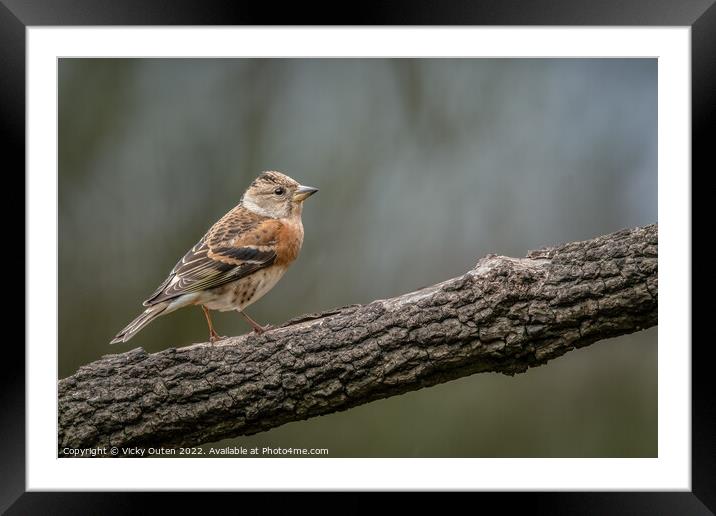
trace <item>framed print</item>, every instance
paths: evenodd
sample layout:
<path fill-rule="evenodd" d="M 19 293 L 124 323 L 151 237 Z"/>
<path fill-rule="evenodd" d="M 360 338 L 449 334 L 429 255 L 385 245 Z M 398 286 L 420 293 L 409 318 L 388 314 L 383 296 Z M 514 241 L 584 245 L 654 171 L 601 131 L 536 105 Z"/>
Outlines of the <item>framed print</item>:
<path fill-rule="evenodd" d="M 38 512 L 60 495 L 69 511 L 108 511 L 107 499 L 57 491 L 124 491 L 130 504 L 132 491 L 551 491 L 527 495 L 557 513 L 579 506 L 626 514 L 654 505 L 692 514 L 713 509 L 713 433 L 705 421 L 710 407 L 703 349 L 691 344 L 691 167 L 704 167 L 705 131 L 713 107 L 714 7 L 708 3 L 678 9 L 606 6 L 589 15 L 572 4 L 549 16 L 543 10 L 415 9 L 375 14 L 355 26 L 296 19 L 287 27 L 227 11 L 98 10 L 73 4 L 64 10 L 7 3 L 0 7 L 5 75 L 2 105 L 18 167 L 26 169 L 26 350 L 7 379 L 5 462 L 12 471 L 4 507 L 18 514 Z"/>

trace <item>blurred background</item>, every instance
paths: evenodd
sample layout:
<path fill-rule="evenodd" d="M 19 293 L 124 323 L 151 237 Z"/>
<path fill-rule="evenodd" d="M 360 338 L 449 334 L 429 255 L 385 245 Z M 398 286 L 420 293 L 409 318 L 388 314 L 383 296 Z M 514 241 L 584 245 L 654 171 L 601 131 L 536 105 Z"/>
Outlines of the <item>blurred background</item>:
<path fill-rule="evenodd" d="M 305 241 L 301 255 L 277 287 L 246 311 L 261 323 L 278 323 L 300 314 L 397 295 L 462 274 L 487 252 L 522 257 L 530 249 L 582 239 L 657 221 L 657 61 L 648 59 L 61 59 L 59 68 L 59 378 L 69 376 L 85 363 L 140 346 L 149 352 L 206 341 L 208 332 L 201 309 L 189 307 L 156 320 L 127 344 L 110 346 L 113 336 L 142 310 L 141 304 L 210 225 L 235 205 L 249 182 L 262 170 L 277 169 L 321 191 L 304 206 Z M 211 445 L 328 448 L 331 457 L 657 457 L 657 329 L 652 329 L 594 344 L 515 377 L 481 374 L 257 434 Z M 220 334 L 237 336 L 250 330 L 238 313 L 213 313 Z"/>

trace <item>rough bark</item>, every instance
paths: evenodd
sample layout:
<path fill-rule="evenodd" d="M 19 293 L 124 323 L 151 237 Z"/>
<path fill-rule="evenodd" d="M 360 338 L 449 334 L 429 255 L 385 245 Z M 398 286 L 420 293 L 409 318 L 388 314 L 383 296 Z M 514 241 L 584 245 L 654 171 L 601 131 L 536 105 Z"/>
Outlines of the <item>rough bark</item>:
<path fill-rule="evenodd" d="M 148 354 L 140 348 L 122 354 L 108 355 L 59 382 L 59 449 L 113 446 L 192 446 L 233 436 L 253 434 L 290 422 L 336 411 L 480 372 L 495 371 L 512 375 L 599 340 L 640 330 L 657 324 L 657 225 L 653 225 L 532 252 L 520 259 L 490 255 L 465 274 L 433 286 L 390 299 L 303 316 L 265 334 L 234 337 L 215 344 L 204 343 Z"/>

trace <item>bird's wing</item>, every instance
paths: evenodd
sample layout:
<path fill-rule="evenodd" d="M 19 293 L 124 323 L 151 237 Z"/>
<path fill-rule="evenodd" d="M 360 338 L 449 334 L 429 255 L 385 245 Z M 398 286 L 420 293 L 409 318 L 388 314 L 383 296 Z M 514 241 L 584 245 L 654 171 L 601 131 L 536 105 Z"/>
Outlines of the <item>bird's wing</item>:
<path fill-rule="evenodd" d="M 148 306 L 186 294 L 209 289 L 237 280 L 272 264 L 276 258 L 276 245 L 275 236 L 280 222 L 255 215 L 247 210 L 237 208 L 228 214 L 213 226 L 207 233 L 176 265 L 168 277 L 143 304 Z"/>

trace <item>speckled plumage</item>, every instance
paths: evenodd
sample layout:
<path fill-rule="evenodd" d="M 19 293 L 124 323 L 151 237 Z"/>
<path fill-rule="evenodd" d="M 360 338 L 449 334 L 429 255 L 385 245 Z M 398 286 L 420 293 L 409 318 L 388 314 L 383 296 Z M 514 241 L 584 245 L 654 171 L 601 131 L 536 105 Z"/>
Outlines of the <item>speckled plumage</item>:
<path fill-rule="evenodd" d="M 301 217 L 303 201 L 318 189 L 302 186 L 291 178 L 274 170 L 263 173 L 251 183 L 238 204 L 211 227 L 199 241 L 175 266 L 165 280 L 143 303 L 148 308 L 118 334 L 111 343 L 125 342 L 155 318 L 189 305 L 199 305 L 204 308 L 212 342 L 218 338 L 211 322 L 208 310 L 236 310 L 243 314 L 257 332 L 265 330 L 242 311 L 266 294 L 278 281 L 297 257 L 302 246 L 304 233 Z"/>
<path fill-rule="evenodd" d="M 265 295 L 281 278 L 287 270 L 287 266 L 272 265 L 272 266 L 259 270 L 244 278 L 200 293 L 196 302 L 205 306 L 209 309 L 218 311 L 241 310 L 252 304 Z"/>

